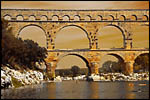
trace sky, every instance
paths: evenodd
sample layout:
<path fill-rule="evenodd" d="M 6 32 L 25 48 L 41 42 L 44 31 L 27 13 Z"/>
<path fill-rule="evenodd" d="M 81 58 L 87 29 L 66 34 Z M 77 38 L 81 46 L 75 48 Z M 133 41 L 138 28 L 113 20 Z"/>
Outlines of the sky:
<path fill-rule="evenodd" d="M 37 8 L 46 9 L 149 9 L 149 1 L 143 1 L 145 2 L 141 1 L 2 1 L 1 4 L 2 8 L 32 8 L 39 9 Z"/>
<path fill-rule="evenodd" d="M 149 1 L 1 1 L 1 8 L 24 9 L 149 9 Z M 56 49 L 66 49 L 87 48 L 89 47 L 89 43 L 87 37 L 87 35 L 80 29 L 76 27 L 71 26 L 63 29 L 57 33 L 55 42 L 56 46 Z M 123 46 L 123 38 L 120 31 L 116 28 L 114 27 L 105 27 L 105 28 L 99 31 L 98 40 L 99 38 L 99 47 L 102 48 L 121 47 Z M 149 27 L 135 27 L 133 31 L 133 46 L 136 47 L 149 47 Z M 37 42 L 38 42 L 40 46 L 42 46 L 46 47 L 46 42 L 44 34 L 44 32 L 36 27 L 27 27 L 21 31 L 20 36 L 24 39 L 28 39 L 26 38 L 32 39 Z M 71 66 L 76 65 L 78 61 L 78 66 L 85 67 L 85 65 L 83 61 L 80 60 L 82 59 L 75 57 L 69 56 L 67 57 L 62 59 L 58 64 L 59 67 L 63 68 L 67 68 Z M 117 60 L 113 57 L 107 56 L 100 62 L 103 63 L 107 60 L 111 59 Z M 66 64 L 65 62 L 71 62 Z M 99 65 L 102 66 L 102 65 L 103 64 Z"/>

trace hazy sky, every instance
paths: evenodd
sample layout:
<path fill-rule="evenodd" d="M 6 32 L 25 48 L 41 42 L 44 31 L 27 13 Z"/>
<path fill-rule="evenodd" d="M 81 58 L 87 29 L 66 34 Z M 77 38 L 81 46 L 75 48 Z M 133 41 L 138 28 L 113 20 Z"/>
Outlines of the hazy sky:
<path fill-rule="evenodd" d="M 0 2 L 2 3 L 2 8 L 34 8 L 38 9 L 36 8 L 49 9 L 149 9 L 149 1 L 143 1 L 145 2 L 141 1 L 4 1 Z"/>
<path fill-rule="evenodd" d="M 2 1 L 1 4 L 1 8 L 17 8 L 24 9 L 22 8 L 31 9 L 79 9 L 149 9 L 149 1 Z M 73 27 L 67 27 L 63 29 L 59 32 L 57 34 L 55 42 L 56 42 L 56 48 L 88 48 L 89 46 L 87 35 L 81 29 L 71 26 Z M 122 35 L 120 31 L 114 27 L 105 27 L 105 28 L 99 31 L 99 47 L 107 48 L 114 47 L 122 47 L 123 45 L 122 41 L 123 41 Z M 139 27 L 137 26 L 133 32 L 133 46 L 136 47 L 149 47 L 149 27 Z M 20 36 L 25 39 L 28 38 L 32 39 L 38 42 L 41 46 L 45 46 L 46 45 L 45 41 L 46 42 L 44 34 L 41 29 L 36 28 L 38 27 L 34 27 L 30 26 L 32 27 L 26 27 L 26 29 L 22 30 L 21 34 Z M 77 57 L 71 57 L 71 60 L 68 55 L 68 57 L 62 59 L 58 64 L 59 67 L 63 68 L 68 67 L 73 65 L 77 62 Z M 79 66 L 85 66 L 84 62 L 80 62 L 80 64 L 78 63 Z M 111 57 L 107 56 L 102 62 L 111 58 Z M 66 64 L 65 62 L 70 62 L 70 64 Z"/>

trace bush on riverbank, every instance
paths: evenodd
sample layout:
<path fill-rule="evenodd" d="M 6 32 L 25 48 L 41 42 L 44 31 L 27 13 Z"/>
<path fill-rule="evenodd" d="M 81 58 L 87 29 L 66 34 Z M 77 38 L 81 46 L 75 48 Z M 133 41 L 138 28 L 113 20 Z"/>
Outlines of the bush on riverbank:
<path fill-rule="evenodd" d="M 13 86 L 16 88 L 23 86 L 24 85 L 20 82 L 18 81 L 20 80 L 18 80 L 12 76 L 11 77 Z"/>
<path fill-rule="evenodd" d="M 67 77 L 65 76 L 72 77 L 80 75 L 88 75 L 88 68 L 79 68 L 77 73 L 76 71 L 73 76 L 73 70 L 74 72 L 73 68 L 72 71 L 70 67 L 70 69 L 56 69 L 55 73 L 56 71 L 56 76 L 60 76 Z"/>

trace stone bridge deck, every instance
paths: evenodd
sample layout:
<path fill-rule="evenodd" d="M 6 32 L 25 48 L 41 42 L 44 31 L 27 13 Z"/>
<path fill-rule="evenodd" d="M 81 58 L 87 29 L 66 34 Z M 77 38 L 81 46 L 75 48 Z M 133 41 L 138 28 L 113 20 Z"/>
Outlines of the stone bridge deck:
<path fill-rule="evenodd" d="M 146 18 L 148 21 L 149 13 L 149 9 L 103 9 L 83 10 L 66 10 L 48 9 L 1 9 L 2 13 L 3 12 L 1 16 L 3 17 L 7 15 L 11 17 L 12 20 L 16 20 L 18 16 L 22 16 L 23 18 L 23 20 L 29 20 L 29 17 L 32 16 L 36 19 L 34 20 L 41 20 L 42 15 L 43 16 L 45 17 L 47 21 L 53 20 L 53 17 L 57 17 L 58 19 L 58 21 L 64 21 L 63 18 L 66 17 L 67 17 L 69 21 L 73 21 L 75 17 L 78 17 L 80 21 L 85 21 L 87 20 L 86 17 L 88 18 L 88 21 L 93 21 L 99 19 L 104 21 L 109 20 L 111 20 L 107 18 L 110 17 L 113 21 L 117 20 L 121 20 L 118 18 L 122 17 L 126 20 L 130 20 L 131 16 L 133 16 L 137 19 L 135 20 L 142 20 L 142 16 L 146 16 L 148 18 Z"/>
<path fill-rule="evenodd" d="M 146 49 L 143 48 L 139 49 L 99 49 L 95 50 L 85 49 L 73 49 L 57 50 L 48 50 L 49 55 L 50 59 L 51 57 L 55 59 L 59 59 L 58 60 L 65 56 L 70 55 L 74 55 L 79 56 L 85 58 L 85 59 L 90 57 L 93 56 L 97 56 L 98 58 L 98 55 L 100 59 L 101 58 L 106 55 L 112 55 L 116 57 L 121 60 L 126 61 L 126 59 L 127 61 L 126 56 L 134 56 L 132 60 L 135 60 L 138 56 L 142 54 L 149 53 L 149 49 Z"/>
<path fill-rule="evenodd" d="M 85 49 L 74 49 L 70 50 L 72 49 L 67 50 L 69 49 L 61 50 L 48 50 L 48 55 L 49 55 L 46 60 L 49 64 L 50 62 L 51 69 L 53 73 L 54 72 L 57 66 L 57 64 L 59 61 L 60 60 L 64 57 L 70 55 L 72 55 L 80 57 L 86 64 L 89 69 L 90 73 L 93 73 L 98 74 L 98 69 L 99 63 L 102 58 L 107 55 L 111 55 L 117 58 L 118 58 L 118 60 L 121 66 L 124 66 L 125 73 L 129 73 L 128 74 L 133 72 L 133 65 L 135 61 L 136 58 L 141 55 L 145 54 L 149 54 L 149 49 L 144 48 L 125 49 L 121 48 L 119 49 L 115 48 L 117 49 L 99 49 L 95 50 Z"/>
<path fill-rule="evenodd" d="M 48 50 L 48 52 L 92 52 L 90 51 L 95 52 L 95 51 L 102 52 L 106 52 L 115 51 L 113 52 L 118 51 L 149 51 L 149 48 L 139 48 L 133 49 L 135 48 L 129 49 L 119 48 L 116 48 L 112 49 L 97 49 L 93 50 L 89 49 L 60 49 L 56 50 L 58 49 L 54 50 Z"/>

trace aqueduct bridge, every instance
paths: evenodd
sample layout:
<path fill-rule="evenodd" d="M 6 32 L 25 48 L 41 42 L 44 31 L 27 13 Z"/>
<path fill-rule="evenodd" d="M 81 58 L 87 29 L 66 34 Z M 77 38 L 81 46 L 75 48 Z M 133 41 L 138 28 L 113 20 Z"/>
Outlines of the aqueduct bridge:
<path fill-rule="evenodd" d="M 6 16 L 8 21 L 9 19 L 9 26 L 12 27 L 13 34 L 17 37 L 18 36 L 20 31 L 27 26 L 36 26 L 41 28 L 45 33 L 46 38 L 47 42 L 48 55 L 46 59 L 47 62 L 49 67 L 48 68 L 49 73 L 55 75 L 55 69 L 57 66 L 57 62 L 63 57 L 69 55 L 74 55 L 79 57 L 83 59 L 86 63 L 90 73 L 93 73 L 98 74 L 98 68 L 99 62 L 103 57 L 105 55 L 112 55 L 118 58 L 120 62 L 124 65 L 125 73 L 129 73 L 128 74 L 133 72 L 133 64 L 136 58 L 140 55 L 145 54 L 149 54 L 149 48 L 132 48 L 132 38 L 134 26 L 136 25 L 149 27 L 149 9 L 118 9 L 112 10 L 114 9 L 108 10 L 110 9 L 102 10 L 59 10 L 39 9 L 1 9 L 1 18 L 6 18 Z M 56 34 L 62 29 L 68 26 L 75 26 L 82 29 L 86 34 L 89 41 L 89 49 L 67 50 L 56 50 L 55 47 L 55 42 Z M 123 48 L 113 48 L 107 49 L 99 48 L 98 45 L 98 39 L 97 35 L 99 30 L 106 26 L 113 26 L 117 28 L 122 32 L 123 40 Z M 140 33 L 143 34 L 145 33 Z"/>

